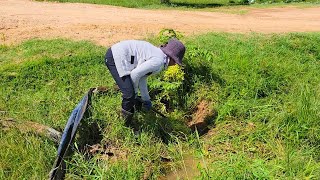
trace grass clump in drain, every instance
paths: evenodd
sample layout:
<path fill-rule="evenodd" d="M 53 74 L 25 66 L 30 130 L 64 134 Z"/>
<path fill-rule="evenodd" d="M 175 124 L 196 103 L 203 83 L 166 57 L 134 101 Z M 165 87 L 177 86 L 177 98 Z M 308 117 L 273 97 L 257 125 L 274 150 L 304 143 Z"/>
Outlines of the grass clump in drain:
<path fill-rule="evenodd" d="M 91 117 L 85 120 L 89 123 L 96 123 L 101 133 L 100 145 L 90 144 L 91 150 L 96 147 L 95 154 L 89 156 L 82 151 L 78 145 L 74 145 L 75 154 L 67 159 L 67 178 L 72 179 L 94 178 L 111 179 L 156 179 L 160 177 L 214 179 L 301 179 L 305 178 L 314 179 L 320 176 L 320 135 L 319 119 L 320 49 L 320 33 L 303 34 L 297 33 L 284 35 L 232 34 L 209 33 L 201 36 L 181 38 L 187 45 L 184 69 L 171 69 L 167 74 L 149 79 L 150 94 L 155 101 L 155 107 L 169 117 L 164 119 L 153 114 L 140 112 L 135 117 L 141 125 L 142 133 L 135 137 L 132 130 L 123 126 L 116 107 L 120 107 L 121 94 L 112 90 L 104 95 L 93 95 Z M 61 131 L 73 109 L 90 87 L 101 86 L 113 87 L 114 81 L 104 66 L 103 59 L 106 48 L 96 46 L 87 42 L 75 42 L 64 40 L 31 40 L 17 46 L 1 47 L 0 76 L 0 120 L 11 118 L 22 121 L 32 121 L 50 126 Z M 5 129 L 1 125 L 0 162 L 0 179 L 45 179 L 55 159 L 56 149 L 54 143 L 45 138 L 34 134 Z M 198 120 L 204 114 L 208 117 L 209 127 L 203 134 L 189 129 L 187 125 Z M 152 43 L 160 44 L 159 39 L 153 38 Z M 171 78 L 171 74 L 178 74 L 177 78 Z M 170 134 L 163 137 L 163 130 Z M 163 143 L 163 138 L 169 139 L 167 143 Z"/>

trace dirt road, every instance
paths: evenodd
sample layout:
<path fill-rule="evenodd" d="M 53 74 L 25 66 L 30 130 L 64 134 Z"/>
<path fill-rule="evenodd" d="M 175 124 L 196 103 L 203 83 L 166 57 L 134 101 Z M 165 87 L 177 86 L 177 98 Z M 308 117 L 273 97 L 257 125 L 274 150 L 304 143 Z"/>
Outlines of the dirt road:
<path fill-rule="evenodd" d="M 306 8 L 284 8 L 262 9 L 250 9 L 248 14 L 243 15 L 229 14 L 213 12 L 185 11 L 169 10 L 150 10 L 134 9 L 101 5 L 82 4 L 72 3 L 59 3 L 39 2 L 27 0 L 0 0 L 0 43 L 10 44 L 20 42 L 24 40 L 36 37 L 47 38 L 53 38 L 57 37 L 70 38 L 78 40 L 84 39 L 93 41 L 98 44 L 105 46 L 120 40 L 127 39 L 143 38 L 148 35 L 157 33 L 163 28 L 172 28 L 188 35 L 209 31 L 228 32 L 258 32 L 267 33 L 320 31 L 320 7 Z"/>

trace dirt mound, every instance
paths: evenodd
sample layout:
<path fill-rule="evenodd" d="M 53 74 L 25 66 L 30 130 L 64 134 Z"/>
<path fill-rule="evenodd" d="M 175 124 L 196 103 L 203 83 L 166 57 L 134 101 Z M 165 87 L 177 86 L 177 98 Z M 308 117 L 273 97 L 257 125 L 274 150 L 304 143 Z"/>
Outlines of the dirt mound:
<path fill-rule="evenodd" d="M 208 132 L 209 128 L 208 127 L 211 122 L 212 124 L 214 117 L 218 114 L 212 108 L 212 104 L 204 100 L 203 99 L 197 106 L 193 115 L 192 116 L 192 120 L 187 123 L 188 127 L 193 131 L 197 130 L 200 133 L 198 134 L 203 134 L 207 132 Z"/>

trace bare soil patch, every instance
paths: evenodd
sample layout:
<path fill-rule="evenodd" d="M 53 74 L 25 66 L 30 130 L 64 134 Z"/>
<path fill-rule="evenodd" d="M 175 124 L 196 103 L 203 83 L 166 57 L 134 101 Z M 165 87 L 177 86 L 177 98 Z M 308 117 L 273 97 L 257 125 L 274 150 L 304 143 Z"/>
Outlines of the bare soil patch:
<path fill-rule="evenodd" d="M 107 46 L 118 41 L 126 39 L 139 39 L 157 33 L 163 28 L 172 28 L 187 35 L 201 33 L 210 31 L 225 32 L 238 32 L 242 33 L 251 32 L 269 33 L 300 32 L 320 31 L 320 7 L 304 8 L 297 8 L 291 7 L 284 8 L 252 9 L 245 15 L 228 14 L 215 12 L 191 11 L 165 10 L 147 10 L 88 4 L 39 2 L 27 0 L 0 0 L 0 44 L 7 44 L 18 43 L 27 39 L 34 38 L 70 38 L 76 40 L 89 40 L 100 45 Z"/>
<path fill-rule="evenodd" d="M 188 127 L 191 128 L 192 131 L 198 131 L 201 136 L 209 131 L 209 125 L 217 114 L 212 108 L 212 104 L 204 100 L 200 102 L 195 109 L 195 111 L 193 115 L 192 116 L 192 120 L 187 123 Z"/>

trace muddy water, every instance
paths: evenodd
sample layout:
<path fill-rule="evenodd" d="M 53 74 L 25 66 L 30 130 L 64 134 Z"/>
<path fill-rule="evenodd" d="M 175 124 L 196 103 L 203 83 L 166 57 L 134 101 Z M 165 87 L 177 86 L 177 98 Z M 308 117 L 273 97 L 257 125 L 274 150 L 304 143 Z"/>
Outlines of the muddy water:
<path fill-rule="evenodd" d="M 180 169 L 178 169 L 158 179 L 163 180 L 178 180 L 176 179 L 185 180 L 193 179 L 196 177 L 200 175 L 200 171 L 197 167 L 197 166 L 204 167 L 205 162 L 204 162 L 200 159 L 195 159 L 194 157 L 190 156 L 185 156 L 182 162 L 182 168 Z"/>

